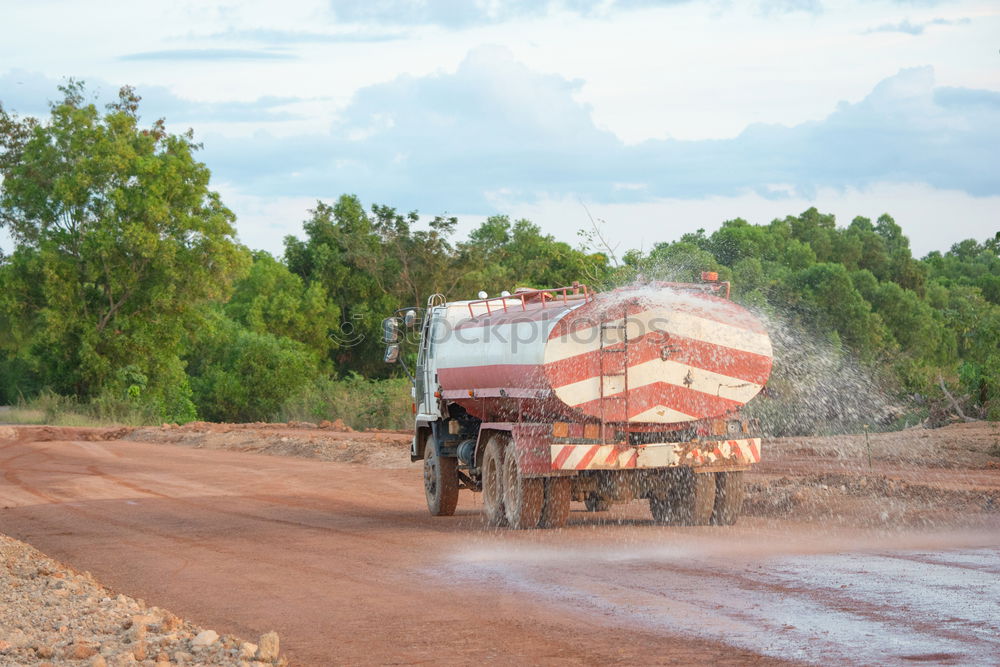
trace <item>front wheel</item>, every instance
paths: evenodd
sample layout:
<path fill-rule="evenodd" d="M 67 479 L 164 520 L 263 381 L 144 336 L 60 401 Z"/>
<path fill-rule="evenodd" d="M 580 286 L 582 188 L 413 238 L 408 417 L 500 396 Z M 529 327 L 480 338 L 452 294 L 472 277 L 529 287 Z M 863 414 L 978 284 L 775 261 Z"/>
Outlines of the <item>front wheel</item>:
<path fill-rule="evenodd" d="M 428 442 L 425 449 L 424 468 L 424 478 L 425 494 L 428 508 L 431 516 L 452 516 L 456 510 L 459 491 L 459 483 L 456 458 L 438 456 L 435 442 Z"/>

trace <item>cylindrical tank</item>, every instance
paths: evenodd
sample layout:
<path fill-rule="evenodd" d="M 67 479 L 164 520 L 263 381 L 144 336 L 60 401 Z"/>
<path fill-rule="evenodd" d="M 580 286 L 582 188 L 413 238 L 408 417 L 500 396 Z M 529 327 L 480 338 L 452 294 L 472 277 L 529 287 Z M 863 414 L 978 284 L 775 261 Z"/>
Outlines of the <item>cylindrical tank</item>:
<path fill-rule="evenodd" d="M 615 289 L 609 292 L 571 295 L 534 292 L 530 297 L 454 302 L 441 306 L 430 344 L 430 355 L 444 399 L 458 403 L 470 413 L 486 421 L 513 421 L 536 418 L 645 424 L 675 424 L 733 413 L 758 393 L 768 379 L 772 363 L 772 347 L 764 325 L 747 310 L 713 293 L 710 285 L 680 285 L 663 283 Z"/>

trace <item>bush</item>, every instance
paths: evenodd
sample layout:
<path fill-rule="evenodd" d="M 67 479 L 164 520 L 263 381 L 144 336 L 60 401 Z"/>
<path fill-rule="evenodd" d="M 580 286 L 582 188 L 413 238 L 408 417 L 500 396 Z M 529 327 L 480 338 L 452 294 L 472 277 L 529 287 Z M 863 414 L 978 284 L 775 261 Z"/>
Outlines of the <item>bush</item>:
<path fill-rule="evenodd" d="M 408 380 L 400 378 L 381 380 L 371 380 L 355 374 L 341 380 L 323 378 L 305 388 L 286 403 L 281 413 L 283 420 L 315 421 L 340 419 L 351 428 L 362 430 L 367 428 L 408 429 L 413 427 L 411 386 Z"/>
<path fill-rule="evenodd" d="M 194 346 L 189 369 L 194 400 L 201 418 L 213 421 L 234 422 L 267 421 L 276 419 L 289 396 L 300 394 L 318 374 L 318 358 L 302 344 L 283 337 L 250 331 L 230 320 L 218 318 L 211 329 Z"/>

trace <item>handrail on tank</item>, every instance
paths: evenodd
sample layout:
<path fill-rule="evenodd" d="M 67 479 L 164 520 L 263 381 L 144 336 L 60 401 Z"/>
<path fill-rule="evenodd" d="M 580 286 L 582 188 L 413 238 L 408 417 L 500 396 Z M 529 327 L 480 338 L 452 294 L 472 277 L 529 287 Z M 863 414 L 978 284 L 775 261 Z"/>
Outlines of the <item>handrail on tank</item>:
<path fill-rule="evenodd" d="M 567 303 L 570 299 L 570 290 L 574 299 L 580 298 L 582 289 L 582 296 L 587 303 L 593 298 L 594 292 L 589 290 L 585 284 L 575 282 L 570 286 L 540 289 L 526 289 L 507 296 L 499 296 L 468 302 L 470 317 L 476 317 L 473 309 L 473 305 L 486 305 L 486 315 L 492 315 L 491 303 L 499 301 L 502 305 L 503 312 L 508 312 L 509 306 L 508 301 L 515 300 L 519 301 L 522 310 L 526 310 L 528 301 L 536 297 L 540 298 L 541 308 L 546 307 L 547 300 L 554 299 Z M 553 293 L 561 293 L 561 299 L 552 296 Z"/>

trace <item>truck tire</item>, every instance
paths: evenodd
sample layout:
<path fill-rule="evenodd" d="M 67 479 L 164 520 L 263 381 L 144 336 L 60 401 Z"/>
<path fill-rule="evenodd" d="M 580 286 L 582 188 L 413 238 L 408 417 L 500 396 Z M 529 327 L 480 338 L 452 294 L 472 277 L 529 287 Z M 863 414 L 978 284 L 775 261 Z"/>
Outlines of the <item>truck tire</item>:
<path fill-rule="evenodd" d="M 650 508 L 655 522 L 670 525 L 706 525 L 710 523 L 714 507 L 716 487 L 715 475 L 711 473 L 696 474 L 689 468 L 677 468 L 669 471 L 658 486 L 650 495 Z"/>
<path fill-rule="evenodd" d="M 509 444 L 502 463 L 503 481 L 503 502 L 505 513 L 509 526 L 516 529 L 527 529 L 537 527 L 541 516 L 544 497 L 544 481 L 539 478 L 528 478 L 524 477 L 518 467 L 516 453 Z"/>
<path fill-rule="evenodd" d="M 539 524 L 539 528 L 559 528 L 565 525 L 569 517 L 572 492 L 572 479 L 564 477 L 552 477 L 544 480 L 544 500 Z"/>
<path fill-rule="evenodd" d="M 424 452 L 424 478 L 425 494 L 428 508 L 431 516 L 450 516 L 454 514 L 457 504 L 459 492 L 459 483 L 456 458 L 439 456 L 434 442 L 429 439 Z"/>
<path fill-rule="evenodd" d="M 744 480 L 742 471 L 716 473 L 716 492 L 711 522 L 715 525 L 731 525 L 735 524 L 742 510 L 744 498 Z"/>
<path fill-rule="evenodd" d="M 486 522 L 489 526 L 498 527 L 506 525 L 506 517 L 503 504 L 502 469 L 504 450 L 504 439 L 497 435 L 493 435 L 486 446 L 483 457 L 482 472 L 482 493 L 484 510 Z"/>
<path fill-rule="evenodd" d="M 609 511 L 611 503 L 606 499 L 593 492 L 589 492 L 585 498 L 584 501 L 587 511 L 592 512 L 600 512 Z"/>

